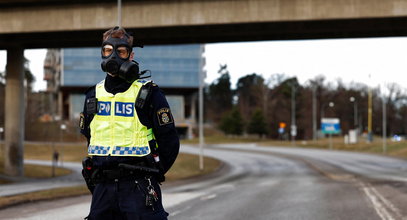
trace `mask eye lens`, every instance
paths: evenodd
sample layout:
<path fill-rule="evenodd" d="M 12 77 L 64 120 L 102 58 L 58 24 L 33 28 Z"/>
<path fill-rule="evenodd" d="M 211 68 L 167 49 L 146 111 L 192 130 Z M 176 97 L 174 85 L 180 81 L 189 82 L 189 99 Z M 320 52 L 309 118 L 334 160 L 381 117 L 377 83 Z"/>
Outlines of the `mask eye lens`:
<path fill-rule="evenodd" d="M 106 57 L 111 55 L 113 51 L 113 46 L 111 45 L 105 45 L 104 47 L 103 45 L 102 52 L 102 56 Z"/>
<path fill-rule="evenodd" d="M 129 49 L 127 47 L 121 46 L 119 47 L 118 47 L 116 51 L 117 51 L 117 55 L 121 58 L 126 59 L 129 57 Z"/>

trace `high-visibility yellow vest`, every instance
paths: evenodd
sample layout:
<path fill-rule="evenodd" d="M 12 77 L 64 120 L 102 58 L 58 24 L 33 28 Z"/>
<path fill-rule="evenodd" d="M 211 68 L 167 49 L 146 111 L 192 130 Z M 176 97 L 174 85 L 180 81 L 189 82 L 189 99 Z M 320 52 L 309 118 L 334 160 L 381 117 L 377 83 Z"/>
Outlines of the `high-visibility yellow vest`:
<path fill-rule="evenodd" d="M 92 155 L 105 156 L 109 155 L 114 156 L 135 156 L 140 157 L 148 155 L 151 151 L 149 144 L 150 140 L 155 139 L 151 128 L 149 129 L 140 122 L 135 107 L 135 102 L 141 87 L 148 82 L 140 80 L 136 80 L 127 91 L 113 95 L 105 90 L 104 84 L 104 80 L 96 85 L 96 94 L 98 111 L 90 124 L 90 130 L 91 134 L 90 143 L 88 149 L 88 155 Z"/>

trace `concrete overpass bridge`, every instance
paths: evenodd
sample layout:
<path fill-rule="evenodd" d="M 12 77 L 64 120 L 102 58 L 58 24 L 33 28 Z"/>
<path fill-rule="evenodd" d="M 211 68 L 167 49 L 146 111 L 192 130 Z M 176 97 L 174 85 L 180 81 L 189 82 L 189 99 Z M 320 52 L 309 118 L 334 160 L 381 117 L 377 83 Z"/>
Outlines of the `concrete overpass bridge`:
<path fill-rule="evenodd" d="M 135 44 L 171 44 L 271 40 L 371 37 L 398 36 L 407 36 L 407 1 L 401 0 L 242 0 L 124 0 L 122 7 L 122 26 L 135 34 Z M 117 9 L 115 0 L 0 0 L 0 49 L 6 49 L 7 53 L 5 141 L 5 172 L 10 175 L 18 176 L 23 174 L 23 139 L 24 135 L 23 56 L 24 48 L 45 48 L 99 46 L 101 42 L 101 33 L 117 24 Z"/>
<path fill-rule="evenodd" d="M 140 43 L 151 44 L 198 43 L 235 41 L 272 40 L 363 37 L 402 36 L 407 35 L 407 2 L 402 0 L 249 0 L 123 0 L 122 18 L 122 26 L 134 32 Z M 0 0 L 0 48 L 7 48 L 11 43 L 23 45 L 24 48 L 39 48 L 93 46 L 100 46 L 100 36 L 102 32 L 117 24 L 117 15 L 116 0 Z"/>

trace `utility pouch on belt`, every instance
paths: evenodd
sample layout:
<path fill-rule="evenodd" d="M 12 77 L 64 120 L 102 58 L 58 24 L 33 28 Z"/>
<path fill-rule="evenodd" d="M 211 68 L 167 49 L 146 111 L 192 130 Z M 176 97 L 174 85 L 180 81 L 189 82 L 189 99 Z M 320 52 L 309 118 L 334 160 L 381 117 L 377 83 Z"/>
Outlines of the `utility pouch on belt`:
<path fill-rule="evenodd" d="M 97 106 L 97 102 L 98 102 L 97 98 L 94 97 L 92 98 L 87 99 L 86 103 L 86 107 L 87 111 L 86 112 L 88 115 L 95 114 L 98 112 Z"/>
<path fill-rule="evenodd" d="M 82 161 L 83 170 L 82 171 L 82 176 L 83 176 L 87 186 L 90 192 L 93 193 L 94 187 L 95 189 L 95 184 L 92 180 L 92 176 L 94 172 L 94 168 L 92 162 L 92 158 L 88 157 L 85 157 Z"/>
<path fill-rule="evenodd" d="M 152 84 L 151 82 L 146 84 L 141 87 L 137 97 L 136 99 L 135 106 L 136 108 L 143 109 L 147 100 L 148 100 L 151 95 L 152 89 Z"/>

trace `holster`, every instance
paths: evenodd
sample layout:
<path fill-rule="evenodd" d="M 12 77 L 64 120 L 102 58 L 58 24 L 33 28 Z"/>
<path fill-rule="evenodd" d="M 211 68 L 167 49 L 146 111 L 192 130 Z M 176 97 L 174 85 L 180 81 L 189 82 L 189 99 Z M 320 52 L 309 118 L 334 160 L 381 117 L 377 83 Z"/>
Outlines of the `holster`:
<path fill-rule="evenodd" d="M 82 171 L 82 175 L 90 192 L 93 193 L 94 189 L 96 185 L 94 181 L 92 180 L 94 175 L 95 174 L 97 173 L 93 166 L 92 160 L 93 159 L 89 157 L 85 157 L 82 161 L 82 165 L 83 167 Z"/>
<path fill-rule="evenodd" d="M 159 154 L 157 146 L 157 143 L 155 139 L 149 141 L 149 145 L 151 150 L 151 153 L 145 157 L 148 164 L 148 166 L 155 168 L 159 170 L 159 172 L 155 175 L 158 182 L 161 183 L 165 181 L 165 178 L 164 171 L 162 163 L 160 159 L 157 160 L 153 157 L 158 157 L 159 159 Z"/>
<path fill-rule="evenodd" d="M 150 154 L 146 156 L 146 159 L 149 167 L 152 167 L 158 170 L 159 171 L 155 173 L 151 173 L 156 177 L 156 180 L 160 183 L 164 182 L 165 181 L 165 177 L 162 166 L 161 162 L 156 162 L 152 154 Z"/>

